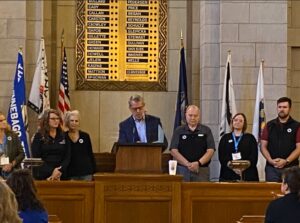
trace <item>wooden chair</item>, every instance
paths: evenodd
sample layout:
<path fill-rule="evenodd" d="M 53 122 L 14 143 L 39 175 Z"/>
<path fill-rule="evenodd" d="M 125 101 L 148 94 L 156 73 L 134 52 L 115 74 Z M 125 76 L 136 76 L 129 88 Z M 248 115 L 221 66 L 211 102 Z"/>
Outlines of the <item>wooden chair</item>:
<path fill-rule="evenodd" d="M 265 217 L 266 216 L 260 215 L 245 215 L 238 221 L 236 222 L 239 223 L 264 223 Z"/>
<path fill-rule="evenodd" d="M 48 223 L 62 223 L 62 222 L 57 215 L 48 215 Z"/>

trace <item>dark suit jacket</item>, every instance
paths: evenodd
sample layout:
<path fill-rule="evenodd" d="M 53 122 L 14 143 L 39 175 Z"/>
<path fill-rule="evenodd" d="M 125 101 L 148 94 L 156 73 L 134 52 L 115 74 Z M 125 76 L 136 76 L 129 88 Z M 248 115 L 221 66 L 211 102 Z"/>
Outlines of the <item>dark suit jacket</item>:
<path fill-rule="evenodd" d="M 132 116 L 131 116 L 119 124 L 119 136 L 118 143 L 136 143 L 134 142 L 140 141 L 135 123 L 135 122 Z M 162 125 L 159 118 L 154 116 L 149 115 L 145 115 L 146 131 L 147 142 L 150 143 L 154 142 L 158 140 L 158 128 L 159 124 L 162 128 Z M 166 138 L 164 135 L 164 149 L 166 149 L 168 145 L 168 143 Z"/>
<path fill-rule="evenodd" d="M 300 202 L 296 193 L 290 193 L 282 197 L 272 201 L 269 205 L 267 209 L 265 219 L 265 223 L 299 223 L 300 221 Z"/>
<path fill-rule="evenodd" d="M 18 136 L 15 132 L 11 131 L 7 131 L 9 132 L 6 132 L 7 151 L 7 156 L 9 157 L 9 161 L 10 163 L 15 160 L 16 162 L 14 169 L 15 168 L 20 168 L 20 165 L 23 160 L 25 156 L 21 142 Z"/>

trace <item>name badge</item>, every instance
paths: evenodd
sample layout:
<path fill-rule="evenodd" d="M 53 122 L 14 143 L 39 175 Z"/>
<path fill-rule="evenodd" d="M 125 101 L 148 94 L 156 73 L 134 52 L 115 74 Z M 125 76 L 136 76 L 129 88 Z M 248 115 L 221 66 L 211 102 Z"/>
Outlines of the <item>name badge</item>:
<path fill-rule="evenodd" d="M 243 157 L 241 157 L 241 153 L 239 152 L 237 153 L 232 153 L 232 159 L 235 160 L 239 160 Z"/>
<path fill-rule="evenodd" d="M 9 164 L 9 157 L 3 156 L 1 156 L 0 161 L 1 166 L 2 165 L 6 165 Z"/>

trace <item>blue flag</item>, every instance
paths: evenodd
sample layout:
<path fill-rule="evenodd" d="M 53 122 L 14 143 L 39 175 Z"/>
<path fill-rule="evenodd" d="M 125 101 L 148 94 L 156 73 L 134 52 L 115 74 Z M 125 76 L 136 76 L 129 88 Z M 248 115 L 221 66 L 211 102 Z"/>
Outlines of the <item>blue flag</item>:
<path fill-rule="evenodd" d="M 11 126 L 12 130 L 17 133 L 21 141 L 26 157 L 30 157 L 29 149 L 28 144 L 26 128 L 24 128 L 28 125 L 24 123 L 27 121 L 26 98 L 25 93 L 25 89 L 24 70 L 22 53 L 20 51 L 18 54 L 18 59 L 17 63 L 15 76 L 12 96 L 8 113 L 7 121 Z"/>
<path fill-rule="evenodd" d="M 180 64 L 179 81 L 179 85 L 177 99 L 176 108 L 176 112 L 174 126 L 174 130 L 179 126 L 180 126 L 185 123 L 185 111 L 187 104 L 188 106 L 187 86 L 186 68 L 184 48 L 183 43 L 180 52 Z"/>

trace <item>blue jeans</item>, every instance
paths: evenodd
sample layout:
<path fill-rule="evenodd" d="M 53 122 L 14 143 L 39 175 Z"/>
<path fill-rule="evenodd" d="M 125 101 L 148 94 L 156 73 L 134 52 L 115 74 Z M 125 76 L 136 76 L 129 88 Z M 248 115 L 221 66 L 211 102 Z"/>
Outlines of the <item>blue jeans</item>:
<path fill-rule="evenodd" d="M 183 175 L 183 181 L 188 182 L 205 182 L 209 181 L 209 168 L 207 167 L 200 167 L 198 173 L 193 172 L 188 169 L 188 168 L 184 166 L 178 165 L 177 168 L 177 174 L 179 175 Z"/>

